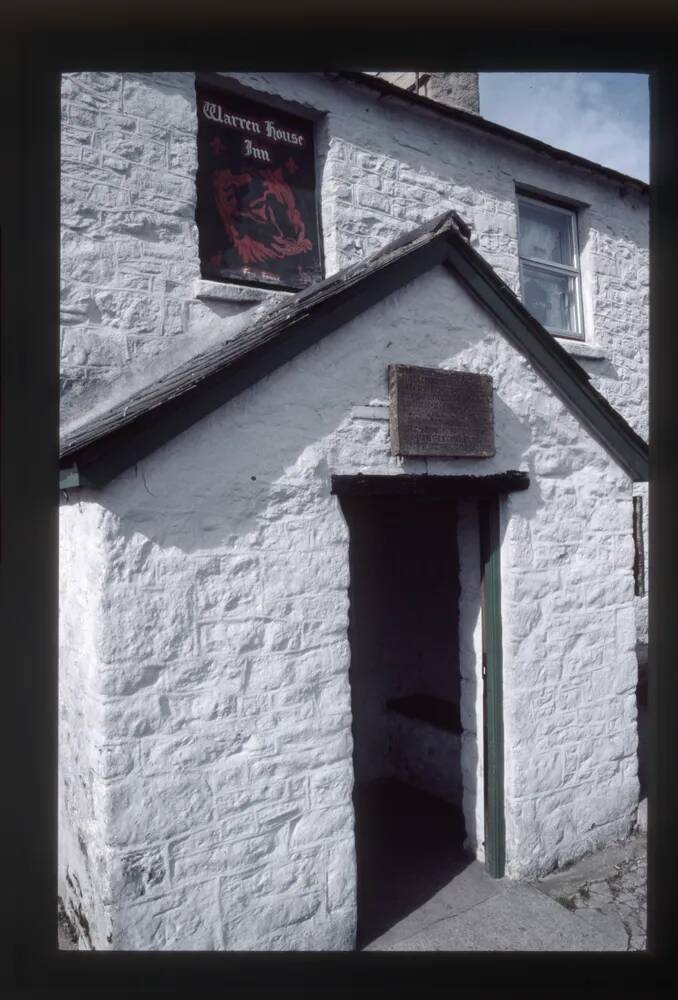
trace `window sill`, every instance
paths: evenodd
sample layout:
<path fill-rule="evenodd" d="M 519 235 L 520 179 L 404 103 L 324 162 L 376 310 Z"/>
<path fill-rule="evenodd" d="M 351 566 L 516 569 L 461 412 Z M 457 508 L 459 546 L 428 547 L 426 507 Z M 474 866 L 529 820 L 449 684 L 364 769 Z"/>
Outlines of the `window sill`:
<path fill-rule="evenodd" d="M 198 278 L 194 283 L 193 290 L 194 297 L 200 300 L 217 300 L 222 302 L 249 303 L 257 303 L 267 301 L 280 295 L 290 295 L 294 293 L 273 288 L 267 289 L 244 285 L 227 284 Z"/>
<path fill-rule="evenodd" d="M 576 357 L 580 357 L 595 360 L 605 360 L 607 355 L 601 347 L 597 345 L 573 339 L 554 336 L 554 339 L 570 354 Z"/>

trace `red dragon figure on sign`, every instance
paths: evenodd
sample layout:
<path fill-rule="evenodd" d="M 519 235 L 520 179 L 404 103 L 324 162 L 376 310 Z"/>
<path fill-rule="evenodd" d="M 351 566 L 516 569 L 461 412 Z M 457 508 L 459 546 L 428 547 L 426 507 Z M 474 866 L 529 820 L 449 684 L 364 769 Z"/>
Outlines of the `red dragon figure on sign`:
<path fill-rule="evenodd" d="M 237 174 L 228 169 L 215 171 L 213 175 L 213 188 L 216 205 L 227 234 L 243 263 L 249 264 L 296 255 L 312 249 L 312 243 L 307 237 L 303 220 L 296 204 L 293 192 L 283 177 L 282 167 L 274 168 L 262 168 Z"/>

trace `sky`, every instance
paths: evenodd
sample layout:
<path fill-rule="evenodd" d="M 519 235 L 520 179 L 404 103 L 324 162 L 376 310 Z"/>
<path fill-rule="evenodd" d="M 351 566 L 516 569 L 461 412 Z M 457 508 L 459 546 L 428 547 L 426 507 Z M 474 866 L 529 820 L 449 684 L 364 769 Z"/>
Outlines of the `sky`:
<path fill-rule="evenodd" d="M 619 73 L 479 73 L 481 116 L 642 180 L 649 181 L 649 92 L 647 75 Z"/>

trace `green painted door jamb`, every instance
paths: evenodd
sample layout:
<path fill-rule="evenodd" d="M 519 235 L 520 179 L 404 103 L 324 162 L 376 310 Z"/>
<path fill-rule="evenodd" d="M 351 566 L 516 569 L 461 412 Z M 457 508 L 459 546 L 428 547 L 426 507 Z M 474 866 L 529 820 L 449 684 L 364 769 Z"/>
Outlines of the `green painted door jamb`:
<path fill-rule="evenodd" d="M 59 470 L 59 489 L 68 489 L 77 488 L 82 485 L 79 472 L 77 465 L 73 465 L 73 466 Z"/>
<path fill-rule="evenodd" d="M 500 496 L 496 495 L 479 501 L 480 523 L 482 600 L 483 671 L 484 685 L 484 752 L 485 844 L 486 868 L 492 878 L 504 877 L 505 867 L 504 768 L 501 594 L 500 577 Z"/>

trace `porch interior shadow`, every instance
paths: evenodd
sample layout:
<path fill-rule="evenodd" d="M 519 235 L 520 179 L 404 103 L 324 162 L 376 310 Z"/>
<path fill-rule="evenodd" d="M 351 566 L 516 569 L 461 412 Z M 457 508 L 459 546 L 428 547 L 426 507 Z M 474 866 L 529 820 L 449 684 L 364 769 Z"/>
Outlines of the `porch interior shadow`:
<path fill-rule="evenodd" d="M 460 589 L 455 500 L 420 496 L 342 497 L 341 504 L 350 531 L 350 672 L 355 783 L 353 792 L 358 878 L 358 948 L 364 947 L 433 896 L 473 859 L 463 849 L 465 830 L 461 807 L 459 627 L 458 606 Z"/>

